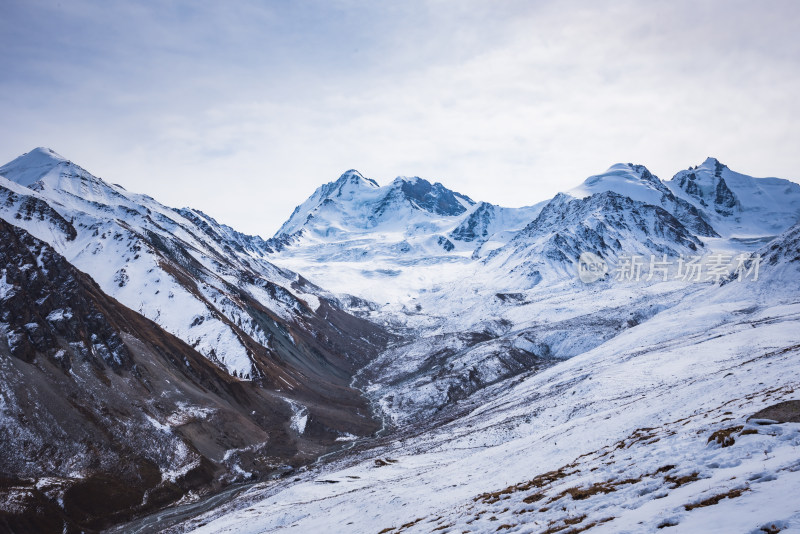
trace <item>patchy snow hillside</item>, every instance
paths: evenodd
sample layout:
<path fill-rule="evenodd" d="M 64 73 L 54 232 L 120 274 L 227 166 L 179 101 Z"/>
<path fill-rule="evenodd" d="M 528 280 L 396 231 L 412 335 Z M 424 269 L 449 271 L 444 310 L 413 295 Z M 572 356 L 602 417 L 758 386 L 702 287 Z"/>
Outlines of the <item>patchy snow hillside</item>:
<path fill-rule="evenodd" d="M 634 316 L 661 301 L 662 306 L 609 339 L 552 366 L 494 383 L 447 411 L 367 442 L 359 442 L 347 453 L 290 481 L 256 486 L 232 502 L 172 528 L 174 532 L 240 533 L 333 531 L 358 533 L 441 532 L 599 533 L 686 532 L 752 533 L 800 531 L 800 508 L 793 496 L 800 488 L 800 380 L 796 371 L 800 354 L 800 260 L 797 256 L 799 225 L 762 250 L 766 263 L 760 280 L 689 286 L 683 297 L 665 302 L 675 284 L 661 282 L 638 288 L 555 288 L 540 310 L 554 321 L 574 313 L 605 317 L 614 298 Z"/>
<path fill-rule="evenodd" d="M 335 181 L 324 185 L 296 209 L 270 242 L 278 252 L 269 256 L 271 261 L 296 271 L 329 290 L 344 294 L 351 294 L 382 304 L 402 302 L 422 291 L 428 291 L 442 283 L 454 280 L 462 267 L 470 265 L 473 257 L 480 257 L 504 243 L 535 216 L 540 207 L 518 208 L 503 208 L 482 202 L 477 204 L 466 196 L 420 178 L 399 177 L 384 187 L 351 169 Z"/>

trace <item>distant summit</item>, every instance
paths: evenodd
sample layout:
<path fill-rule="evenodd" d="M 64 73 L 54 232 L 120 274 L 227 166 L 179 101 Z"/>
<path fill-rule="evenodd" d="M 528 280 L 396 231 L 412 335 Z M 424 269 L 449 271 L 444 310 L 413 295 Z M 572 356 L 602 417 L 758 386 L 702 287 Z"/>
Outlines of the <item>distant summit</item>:
<path fill-rule="evenodd" d="M 62 164 L 68 163 L 68 160 L 51 149 L 44 147 L 38 147 L 18 157 L 0 168 L 0 175 L 8 177 L 13 181 L 21 185 L 28 187 L 42 178 L 56 167 Z"/>
<path fill-rule="evenodd" d="M 341 175 L 336 181 L 325 184 L 317 189 L 304 203 L 297 207 L 275 236 L 276 239 L 301 233 L 317 235 L 372 229 L 389 226 L 403 226 L 406 222 L 438 216 L 453 217 L 461 215 L 476 203 L 468 197 L 449 189 L 439 183 L 433 183 L 418 177 L 398 177 L 387 186 L 380 186 L 372 179 L 365 177 L 352 168 Z"/>

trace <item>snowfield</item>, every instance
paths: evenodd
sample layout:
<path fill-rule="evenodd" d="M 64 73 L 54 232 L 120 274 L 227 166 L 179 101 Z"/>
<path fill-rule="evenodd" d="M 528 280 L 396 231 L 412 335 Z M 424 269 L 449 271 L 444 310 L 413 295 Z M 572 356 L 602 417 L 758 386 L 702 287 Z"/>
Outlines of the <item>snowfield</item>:
<path fill-rule="evenodd" d="M 704 289 L 595 348 L 535 374 L 496 384 L 479 394 L 468 414 L 419 435 L 411 427 L 392 439 L 302 475 L 296 482 L 257 487 L 224 509 L 182 525 L 181 530 L 209 532 L 396 532 L 649 532 L 740 532 L 800 531 L 800 508 L 793 497 L 800 487 L 800 424 L 749 419 L 759 411 L 780 402 L 799 398 L 800 294 L 796 278 L 771 280 L 763 284 L 714 286 Z"/>
<path fill-rule="evenodd" d="M 413 246 L 399 253 L 372 248 L 363 231 L 341 223 L 333 237 L 317 231 L 336 214 L 348 213 L 354 199 L 362 213 L 370 204 L 355 191 L 325 203 L 320 190 L 293 215 L 294 240 L 274 256 L 275 262 L 338 281 L 335 289 L 378 302 L 361 313 L 411 334 L 411 339 L 391 347 L 358 373 L 354 382 L 380 410 L 385 431 L 285 482 L 258 485 L 228 504 L 174 527 L 175 532 L 357 532 L 389 534 L 412 532 L 474 533 L 681 532 L 800 532 L 800 506 L 794 496 L 800 488 L 800 279 L 798 185 L 782 180 L 753 178 L 736 173 L 711 158 L 664 183 L 640 165 L 621 164 L 536 208 L 533 220 L 484 254 L 467 253 L 463 243 L 436 257 Z M 699 281 L 620 281 L 609 277 L 589 286 L 577 281 L 575 259 L 585 249 L 610 260 L 628 255 L 702 256 L 705 268 L 713 254 L 759 254 L 760 277 L 738 281 L 734 275 Z M 411 218 L 404 238 L 442 229 Z M 369 254 L 355 255 L 353 235 Z M 312 214 L 304 227 L 297 213 Z M 370 195 L 378 195 L 378 184 L 369 183 Z M 765 223 L 769 203 L 773 219 Z"/>

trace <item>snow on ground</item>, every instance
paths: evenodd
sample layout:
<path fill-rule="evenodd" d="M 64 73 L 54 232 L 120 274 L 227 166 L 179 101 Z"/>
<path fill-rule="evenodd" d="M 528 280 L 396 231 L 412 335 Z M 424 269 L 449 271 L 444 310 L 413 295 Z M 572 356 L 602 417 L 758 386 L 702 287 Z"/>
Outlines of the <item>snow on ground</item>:
<path fill-rule="evenodd" d="M 797 360 L 800 356 L 800 300 L 796 284 L 784 284 L 782 297 L 760 286 L 709 287 L 593 349 L 537 374 L 488 387 L 469 414 L 423 435 L 399 434 L 393 441 L 301 475 L 299 481 L 258 486 L 227 508 L 199 517 L 180 528 L 202 532 L 452 532 L 577 532 L 591 528 L 592 532 L 698 532 L 756 532 L 773 524 L 788 532 L 800 532 L 800 511 L 793 497 L 800 488 L 800 423 L 758 424 L 747 417 L 774 403 L 798 398 Z"/>
<path fill-rule="evenodd" d="M 293 414 L 290 420 L 290 427 L 299 434 L 304 434 L 308 419 L 308 410 L 301 404 L 295 401 L 288 399 L 284 399 L 289 404 Z"/>

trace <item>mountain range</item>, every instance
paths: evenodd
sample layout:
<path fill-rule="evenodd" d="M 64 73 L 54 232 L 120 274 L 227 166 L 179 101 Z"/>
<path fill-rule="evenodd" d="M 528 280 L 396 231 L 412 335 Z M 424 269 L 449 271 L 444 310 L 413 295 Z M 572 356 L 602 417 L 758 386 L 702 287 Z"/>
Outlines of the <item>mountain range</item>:
<path fill-rule="evenodd" d="M 657 531 L 669 525 L 697 528 L 719 519 L 705 500 L 778 501 L 761 522 L 800 526 L 800 513 L 779 496 L 799 484 L 790 449 L 800 443 L 800 416 L 754 417 L 759 409 L 794 398 L 800 310 L 800 184 L 779 178 L 756 178 L 735 172 L 712 157 L 664 182 L 642 165 L 617 164 L 548 200 L 513 209 L 479 201 L 419 177 L 399 177 L 384 187 L 352 169 L 317 189 L 270 238 L 245 235 L 193 208 L 174 209 L 97 177 L 49 149 L 37 148 L 0 168 L 0 355 L 1 525 L 9 531 L 97 531 L 122 522 L 121 531 L 315 531 L 332 518 L 347 532 L 465 531 Z M 577 276 L 582 256 L 588 252 L 609 270 L 588 284 Z M 207 496 L 246 482 L 245 493 L 225 506 Z M 171 523 L 154 522 L 150 513 L 171 506 L 176 512 Z M 641 258 L 644 276 L 622 276 L 632 258 Z M 763 447 L 775 452 L 760 471 L 754 455 Z M 688 277 L 683 270 L 692 262 L 706 276 Z M 736 478 L 750 482 L 725 484 L 728 464 Z"/>

